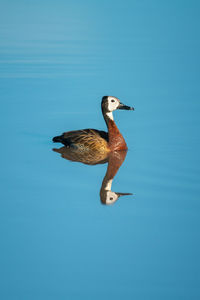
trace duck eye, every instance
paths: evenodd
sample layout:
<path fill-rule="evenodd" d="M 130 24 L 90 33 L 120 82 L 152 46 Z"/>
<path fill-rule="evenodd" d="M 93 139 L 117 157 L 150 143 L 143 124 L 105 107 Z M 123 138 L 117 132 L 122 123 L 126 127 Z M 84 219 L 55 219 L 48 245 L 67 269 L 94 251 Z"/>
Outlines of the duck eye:
<path fill-rule="evenodd" d="M 114 98 L 113 100 L 112 98 L 111 102 L 115 102 Z"/>
<path fill-rule="evenodd" d="M 113 200 L 113 197 L 110 197 L 110 200 Z"/>

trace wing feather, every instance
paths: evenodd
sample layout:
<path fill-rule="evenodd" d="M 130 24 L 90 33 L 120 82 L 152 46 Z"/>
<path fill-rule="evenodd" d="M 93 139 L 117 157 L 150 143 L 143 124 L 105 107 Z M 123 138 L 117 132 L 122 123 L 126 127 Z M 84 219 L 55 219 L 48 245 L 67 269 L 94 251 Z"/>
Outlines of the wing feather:
<path fill-rule="evenodd" d="M 107 147 L 108 137 L 108 133 L 104 132 L 106 131 L 101 131 L 93 129 L 85 129 L 81 130 L 71 131 L 63 133 L 62 138 L 62 143 L 73 148 L 77 148 L 86 150 L 89 149 L 97 150 L 97 151 L 101 150 L 105 150 Z"/>

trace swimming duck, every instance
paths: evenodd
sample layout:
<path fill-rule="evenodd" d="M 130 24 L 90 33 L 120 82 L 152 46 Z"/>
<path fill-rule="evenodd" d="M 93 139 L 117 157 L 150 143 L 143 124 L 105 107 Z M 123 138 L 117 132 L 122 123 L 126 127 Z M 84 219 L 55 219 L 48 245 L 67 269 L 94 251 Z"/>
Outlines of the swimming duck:
<path fill-rule="evenodd" d="M 122 135 L 116 125 L 114 121 L 113 115 L 113 111 L 119 109 L 130 110 L 134 110 L 134 108 L 122 104 L 118 98 L 111 96 L 103 96 L 101 104 L 102 113 L 108 129 L 108 133 L 104 131 L 100 131 L 95 129 L 88 129 L 78 130 L 66 132 L 59 136 L 53 137 L 53 142 L 59 142 L 63 144 L 67 147 L 70 147 L 71 149 L 81 151 L 85 153 L 92 150 L 94 151 L 106 152 L 122 150 L 126 150 L 127 146 L 125 141 Z"/>

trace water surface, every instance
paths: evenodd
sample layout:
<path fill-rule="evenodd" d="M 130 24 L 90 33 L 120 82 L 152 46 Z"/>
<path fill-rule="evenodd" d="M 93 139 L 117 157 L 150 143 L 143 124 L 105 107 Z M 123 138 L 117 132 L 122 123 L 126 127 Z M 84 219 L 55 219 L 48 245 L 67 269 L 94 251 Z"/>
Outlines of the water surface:
<path fill-rule="evenodd" d="M 1 207 L 0 212 L 1 248 L 0 253 L 1 267 L 0 294 L 2 299 L 123 299 L 200 299 L 199 282 L 200 253 L 199 232 L 200 220 L 199 155 L 200 151 L 199 132 L 200 93 L 199 84 L 200 47 L 199 30 L 199 4 L 195 1 L 186 2 L 170 1 L 165 3 L 158 1 L 103 1 L 99 2 L 43 1 L 28 2 L 20 1 L 0 1 L 0 56 L 1 130 Z M 106 164 L 91 166 L 65 160 L 53 151 L 52 137 L 65 131 L 86 128 L 106 129 L 100 108 L 101 97 L 105 95 L 116 95 L 123 103 L 135 107 L 135 112 L 119 111 L 114 113 L 115 120 L 124 136 L 129 148 L 126 158 L 114 179 L 112 187 L 115 192 L 130 192 L 134 195 L 121 197 L 114 205 L 106 206 L 101 204 L 99 192 L 107 168 Z"/>

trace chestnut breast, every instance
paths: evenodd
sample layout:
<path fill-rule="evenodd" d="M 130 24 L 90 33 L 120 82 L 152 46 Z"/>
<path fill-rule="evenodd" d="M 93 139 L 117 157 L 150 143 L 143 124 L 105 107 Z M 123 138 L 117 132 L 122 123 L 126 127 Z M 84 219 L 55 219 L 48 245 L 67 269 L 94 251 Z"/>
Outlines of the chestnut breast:
<path fill-rule="evenodd" d="M 108 132 L 109 140 L 108 144 L 109 148 L 111 151 L 120 150 L 127 150 L 127 146 L 125 141 L 122 135 L 116 125 L 114 121 L 113 120 L 109 120 L 108 123 Z"/>

